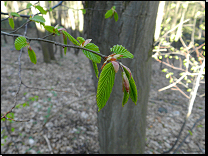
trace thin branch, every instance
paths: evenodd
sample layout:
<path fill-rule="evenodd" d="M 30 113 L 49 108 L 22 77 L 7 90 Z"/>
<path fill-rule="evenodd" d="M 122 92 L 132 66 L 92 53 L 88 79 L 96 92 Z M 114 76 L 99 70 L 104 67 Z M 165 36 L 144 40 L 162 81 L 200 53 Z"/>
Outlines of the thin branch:
<path fill-rule="evenodd" d="M 59 90 L 53 89 L 46 89 L 40 88 L 30 87 L 26 85 L 22 82 L 23 85 L 27 88 L 31 89 L 44 90 L 48 90 L 60 92 L 63 92 L 75 94 L 76 94 L 79 98 L 80 94 L 72 92 Z"/>
<path fill-rule="evenodd" d="M 31 40 L 41 41 L 51 43 L 59 46 L 66 47 L 75 48 L 85 50 L 93 53 L 99 56 L 104 59 L 107 57 L 107 56 L 97 52 L 84 48 L 79 46 L 67 45 L 53 41 L 39 38 L 32 38 L 25 36 L 26 39 Z M 4 35 L 18 37 L 23 35 L 15 34 L 11 34 L 1 31 L 1 34 Z"/>
<path fill-rule="evenodd" d="M 171 88 L 173 90 L 177 90 L 183 94 L 186 98 L 190 99 L 190 97 L 185 94 L 179 87 L 176 86 L 178 85 L 173 86 L 177 89 Z M 179 83 L 180 83 L 180 82 L 179 81 Z"/>
<path fill-rule="evenodd" d="M 5 120 L 5 126 L 8 133 L 11 138 L 11 140 L 14 144 L 16 150 L 19 155 L 19 151 L 16 145 L 16 143 L 13 139 L 13 137 L 12 137 L 9 129 L 7 125 L 7 120 Z"/>
<path fill-rule="evenodd" d="M 181 70 L 182 71 L 186 71 L 184 69 L 173 66 L 169 64 L 158 59 L 155 60 L 166 65 L 174 69 Z"/>
<path fill-rule="evenodd" d="M 169 33 L 173 31 L 178 27 L 181 26 L 179 25 L 187 22 L 191 19 L 188 19 L 186 20 L 181 23 L 180 23 L 170 30 L 164 34 L 164 35 L 157 39 L 158 40 L 154 43 L 154 47 L 160 40 L 160 39 L 167 35 Z"/>
<path fill-rule="evenodd" d="M 203 65 L 202 63 L 201 68 L 198 76 L 197 77 L 195 85 L 193 85 L 193 88 L 190 94 L 191 95 L 191 99 L 189 103 L 188 113 L 187 114 L 187 118 L 190 116 L 194 102 L 196 95 L 198 89 L 201 76 L 203 72 L 203 70 L 205 66 L 205 58 L 203 61 Z"/>
<path fill-rule="evenodd" d="M 178 142 L 182 132 L 185 126 L 187 119 L 186 117 L 185 120 L 178 135 L 177 139 L 173 145 L 168 151 L 165 151 L 161 154 L 165 154 L 171 152 L 174 148 Z"/>
<path fill-rule="evenodd" d="M 176 149 L 173 154 L 175 154 L 183 144 L 188 137 L 189 137 L 190 133 L 188 133 L 181 143 L 180 143 Z M 202 116 L 195 122 L 190 131 L 192 132 L 197 123 L 202 120 L 205 116 L 204 114 L 203 116 Z M 200 150 L 201 150 L 201 149 L 200 148 Z"/>
<path fill-rule="evenodd" d="M 63 1 L 60 1 L 58 4 L 52 7 L 52 11 L 54 9 L 63 3 Z M 30 18 L 30 15 L 24 15 L 20 14 L 20 17 L 26 18 Z M 2 15 L 8 15 L 10 14 L 6 13 L 1 12 Z M 1 20 L 1 22 L 7 20 L 9 17 L 6 18 Z M 42 14 L 40 12 L 36 14 L 34 15 Z M 21 11 L 23 10 L 21 10 L 16 13 L 19 13 Z M 36 4 L 35 2 L 34 6 Z M 15 15 L 14 17 L 16 17 Z"/>
<path fill-rule="evenodd" d="M 45 139 L 47 143 L 48 147 L 51 152 L 51 154 L 53 154 L 53 150 L 52 150 L 50 142 L 47 137 L 48 136 L 44 135 L 43 136 Z"/>
<path fill-rule="evenodd" d="M 165 87 L 158 90 L 159 92 L 167 89 L 173 87 L 184 78 L 187 74 L 186 73 L 182 75 L 184 76 L 182 76 L 175 82 Z"/>

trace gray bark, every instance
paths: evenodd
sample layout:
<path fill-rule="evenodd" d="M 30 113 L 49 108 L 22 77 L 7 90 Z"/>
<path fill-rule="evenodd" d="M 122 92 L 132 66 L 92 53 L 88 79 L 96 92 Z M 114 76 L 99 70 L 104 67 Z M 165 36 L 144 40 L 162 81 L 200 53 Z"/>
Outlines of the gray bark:
<path fill-rule="evenodd" d="M 136 84 L 137 85 L 138 99 L 136 107 L 130 98 L 123 108 L 122 106 L 122 99 L 123 97 L 121 72 L 116 73 L 114 85 L 111 95 L 106 105 L 98 114 L 99 139 L 100 145 L 100 153 L 143 153 L 145 146 L 146 118 L 149 93 L 151 80 L 151 68 L 153 41 L 157 11 L 159 2 L 153 2 L 146 1 L 138 2 L 134 1 L 130 2 L 126 1 L 123 2 L 119 1 L 102 1 L 99 2 L 91 1 L 85 3 L 85 7 L 96 9 L 92 10 L 88 9 L 85 17 L 84 31 L 87 37 L 93 40 L 91 42 L 96 44 L 99 48 L 101 53 L 107 55 L 111 54 L 110 48 L 117 44 L 122 45 L 134 55 L 134 59 L 122 59 L 121 62 L 125 65 L 130 68 Z M 112 6 L 116 6 L 116 10 L 118 14 L 119 18 L 117 22 L 113 18 L 104 19 L 106 10 L 109 10 Z M 95 86 L 97 86 L 97 79 L 94 79 Z M 103 61 L 98 65 L 99 71 Z M 105 10 L 95 10 L 97 9 L 107 9 Z"/>

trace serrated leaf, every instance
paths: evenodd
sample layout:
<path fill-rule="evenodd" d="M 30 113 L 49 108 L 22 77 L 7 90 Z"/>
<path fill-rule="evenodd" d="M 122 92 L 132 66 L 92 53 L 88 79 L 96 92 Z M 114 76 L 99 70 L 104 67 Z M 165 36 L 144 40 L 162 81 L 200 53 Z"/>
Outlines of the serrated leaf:
<path fill-rule="evenodd" d="M 35 53 L 31 48 L 30 46 L 28 49 L 28 54 L 32 63 L 36 64 L 37 60 L 36 59 L 36 54 Z"/>
<path fill-rule="evenodd" d="M 31 3 L 28 3 L 26 8 L 28 9 L 33 5 Z"/>
<path fill-rule="evenodd" d="M 37 22 L 44 23 L 45 21 L 45 19 L 41 16 L 35 15 L 37 16 L 32 17 L 34 18 L 28 18 L 31 20 Z"/>
<path fill-rule="evenodd" d="M 9 24 L 13 30 L 14 28 L 14 23 L 13 18 L 9 18 L 8 21 L 9 19 Z"/>
<path fill-rule="evenodd" d="M 51 33 L 56 33 L 57 35 L 58 31 L 58 30 L 52 26 L 49 26 L 45 25 L 44 28 Z"/>
<path fill-rule="evenodd" d="M 98 68 L 96 63 L 92 61 L 93 66 L 97 79 L 99 74 Z"/>
<path fill-rule="evenodd" d="M 91 60 L 96 63 L 100 63 L 101 61 L 101 57 L 91 52 L 84 50 L 82 50 L 83 52 L 86 56 L 87 57 Z M 100 53 L 98 46 L 96 46 L 96 45 L 92 43 L 88 43 L 84 48 L 94 51 Z"/>
<path fill-rule="evenodd" d="M 137 99 L 137 89 L 135 83 L 135 82 L 132 75 L 131 74 L 131 78 L 129 80 L 130 88 L 130 93 L 129 93 L 132 100 L 136 105 Z M 127 77 L 129 78 L 130 76 L 130 74 L 126 68 L 123 68 L 125 73 L 126 73 Z"/>
<path fill-rule="evenodd" d="M 81 37 L 77 37 L 77 39 L 80 43 L 81 45 L 85 40 L 85 39 Z"/>
<path fill-rule="evenodd" d="M 105 15 L 105 19 L 111 17 L 113 14 L 113 9 L 112 11 L 111 9 L 107 11 Z"/>
<path fill-rule="evenodd" d="M 79 46 L 79 42 L 74 38 L 67 32 L 63 30 L 62 29 L 63 34 L 65 34 L 69 39 L 72 43 L 78 46 Z"/>
<path fill-rule="evenodd" d="M 44 10 L 43 7 L 42 7 L 38 5 L 39 6 L 35 6 L 35 8 L 39 10 L 41 14 L 46 14 L 48 12 Z"/>
<path fill-rule="evenodd" d="M 20 17 L 20 15 L 19 14 L 15 12 L 11 12 L 10 15 L 18 17 Z"/>
<path fill-rule="evenodd" d="M 21 36 L 17 38 L 16 37 L 15 44 L 14 42 L 16 50 L 19 50 L 26 46 L 27 46 L 27 42 L 25 37 Z"/>
<path fill-rule="evenodd" d="M 114 18 L 117 23 L 118 20 L 118 15 L 116 11 L 114 14 Z"/>
<path fill-rule="evenodd" d="M 110 48 L 110 51 L 116 53 L 116 54 L 120 54 L 123 55 L 123 58 L 133 58 L 134 57 L 133 54 L 132 54 L 126 49 L 124 49 L 126 48 L 121 45 L 114 45 L 113 48 Z"/>
<path fill-rule="evenodd" d="M 100 111 L 106 104 L 106 103 L 108 100 L 112 91 L 112 90 L 114 83 L 115 75 L 115 71 L 114 71 L 112 63 L 107 63 L 109 64 L 105 65 L 100 74 L 99 81 L 98 80 L 97 96 L 96 95 L 97 99 L 97 103 L 99 110 L 97 111 Z"/>

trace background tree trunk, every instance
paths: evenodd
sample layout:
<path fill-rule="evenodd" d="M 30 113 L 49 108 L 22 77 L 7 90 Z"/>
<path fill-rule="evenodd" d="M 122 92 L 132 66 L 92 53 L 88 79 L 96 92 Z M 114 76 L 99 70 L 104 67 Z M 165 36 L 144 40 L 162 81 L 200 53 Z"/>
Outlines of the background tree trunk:
<path fill-rule="evenodd" d="M 151 79 L 151 71 L 152 53 L 156 16 L 159 2 L 153 2 L 145 1 L 141 2 L 131 1 L 133 2 L 125 1 L 124 2 L 118 1 L 100 1 L 98 2 L 90 1 L 85 3 L 85 8 L 91 8 L 96 10 L 87 9 L 87 12 L 84 17 L 84 31 L 88 39 L 92 39 L 92 43 L 95 43 L 99 48 L 102 54 L 111 55 L 110 48 L 117 44 L 122 45 L 129 51 L 134 54 L 134 59 L 122 59 L 123 64 L 130 68 L 136 84 L 138 93 L 138 99 L 136 107 L 130 98 L 124 107 L 122 107 L 122 96 L 123 98 L 121 71 L 116 74 L 114 85 L 111 95 L 106 105 L 98 114 L 99 139 L 100 145 L 100 153 L 143 153 L 145 146 L 146 115 Z M 112 6 L 116 6 L 116 10 L 118 14 L 119 18 L 117 22 L 112 18 L 105 19 L 105 14 Z M 93 79 L 96 86 L 97 86 L 97 79 Z M 102 64 L 99 64 L 99 71 Z"/>

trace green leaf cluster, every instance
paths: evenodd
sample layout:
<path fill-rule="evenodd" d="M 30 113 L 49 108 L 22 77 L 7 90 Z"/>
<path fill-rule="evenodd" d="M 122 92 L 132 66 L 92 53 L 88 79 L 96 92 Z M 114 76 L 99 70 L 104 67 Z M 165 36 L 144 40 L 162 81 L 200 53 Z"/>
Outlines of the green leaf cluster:
<path fill-rule="evenodd" d="M 113 6 L 110 10 L 107 11 L 105 15 L 105 19 L 111 17 L 112 18 L 114 14 L 114 18 L 117 23 L 118 19 L 118 15 L 115 9 L 117 7 Z"/>

